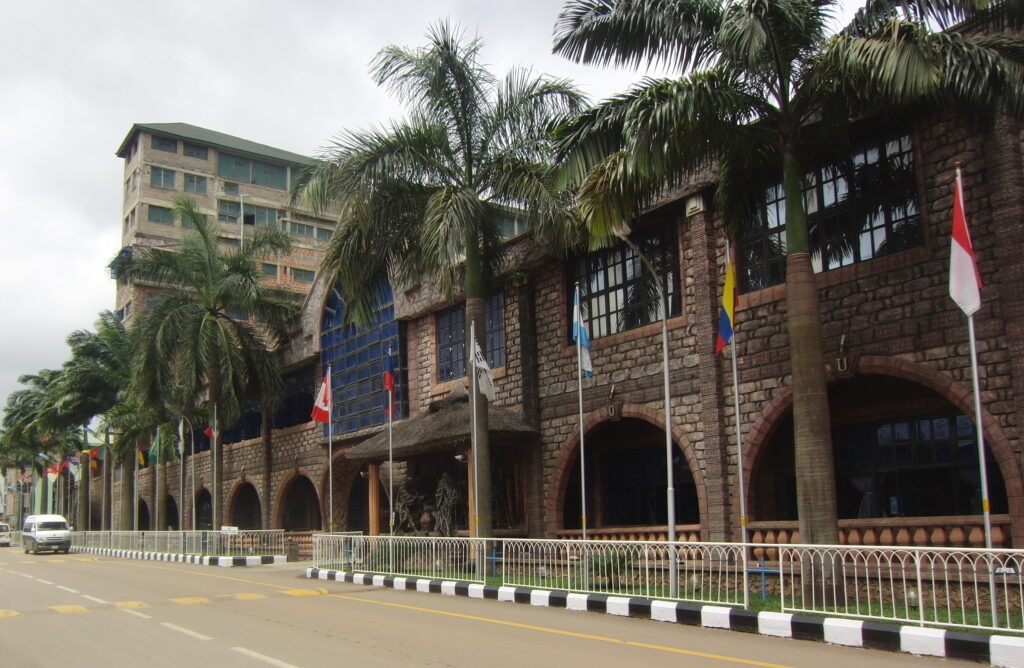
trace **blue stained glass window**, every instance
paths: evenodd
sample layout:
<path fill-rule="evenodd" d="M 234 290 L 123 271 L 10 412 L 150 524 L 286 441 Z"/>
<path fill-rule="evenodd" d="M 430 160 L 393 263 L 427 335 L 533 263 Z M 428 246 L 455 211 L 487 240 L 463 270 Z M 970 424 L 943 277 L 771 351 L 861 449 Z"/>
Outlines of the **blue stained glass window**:
<path fill-rule="evenodd" d="M 344 301 L 339 288 L 334 289 L 323 311 L 321 342 L 321 359 L 324 369 L 330 364 L 332 371 L 332 419 L 334 433 L 346 433 L 387 423 L 388 416 L 386 412 L 387 396 L 383 384 L 384 359 L 390 350 L 394 380 L 394 420 L 402 419 L 408 416 L 407 376 L 405 371 L 406 347 L 404 333 L 394 318 L 393 297 L 389 286 L 383 286 L 372 324 L 364 328 L 343 325 Z"/>

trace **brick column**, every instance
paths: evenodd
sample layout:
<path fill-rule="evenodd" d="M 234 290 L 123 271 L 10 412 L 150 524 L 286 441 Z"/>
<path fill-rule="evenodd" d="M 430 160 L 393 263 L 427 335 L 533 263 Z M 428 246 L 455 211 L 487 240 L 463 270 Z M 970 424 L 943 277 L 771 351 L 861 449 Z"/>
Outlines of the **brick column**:
<path fill-rule="evenodd" d="M 724 396 L 721 360 L 714 353 L 714 342 L 717 329 L 720 275 L 718 257 L 717 228 L 708 210 L 696 213 L 686 218 L 682 251 L 685 258 L 684 273 L 692 287 L 686 297 L 688 328 L 695 338 L 693 352 L 696 356 L 695 385 L 700 397 L 698 431 L 692 432 L 691 441 L 702 463 L 707 503 L 707 515 L 703 520 L 703 532 L 712 541 L 731 540 L 733 507 L 739 508 L 733 501 L 734 490 L 730 484 L 731 468 L 729 451 L 731 447 L 724 428 Z"/>

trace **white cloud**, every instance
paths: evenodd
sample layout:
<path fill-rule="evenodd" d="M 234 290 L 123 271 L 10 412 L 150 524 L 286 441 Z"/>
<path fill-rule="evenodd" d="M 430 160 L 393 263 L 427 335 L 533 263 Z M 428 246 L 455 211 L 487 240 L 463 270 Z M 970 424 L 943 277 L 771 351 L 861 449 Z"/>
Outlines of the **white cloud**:
<path fill-rule="evenodd" d="M 104 267 L 120 246 L 122 164 L 113 154 L 133 122 L 187 122 L 295 152 L 312 154 L 338 132 L 387 121 L 403 113 L 391 98 L 371 83 L 366 69 L 375 52 L 388 43 L 417 46 L 430 24 L 447 17 L 484 40 L 483 58 L 499 73 L 516 64 L 573 79 L 595 99 L 626 89 L 640 74 L 578 67 L 550 54 L 553 28 L 561 3 L 554 0 L 522 0 L 515 2 L 388 0 L 361 2 L 326 0 L 178 0 L 172 3 L 142 3 L 130 0 L 7 2 L 0 28 L 0 89 L 0 200 L 5 204 L 4 258 L 0 276 L 0 295 L 7 317 L 0 329 L 0 403 L 16 388 L 16 376 L 58 366 L 66 359 L 65 336 L 75 329 L 90 328 L 101 310 L 113 307 L 113 286 Z"/>

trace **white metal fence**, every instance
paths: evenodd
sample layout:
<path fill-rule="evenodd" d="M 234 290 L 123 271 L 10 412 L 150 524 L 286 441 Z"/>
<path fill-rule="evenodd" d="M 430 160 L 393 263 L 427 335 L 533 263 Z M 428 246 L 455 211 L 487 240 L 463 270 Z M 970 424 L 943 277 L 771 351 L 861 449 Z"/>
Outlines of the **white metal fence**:
<path fill-rule="evenodd" d="M 790 545 L 774 545 L 779 561 L 756 563 L 744 557 L 761 544 L 619 541 L 405 537 L 314 534 L 313 563 L 317 568 L 626 596 L 748 607 L 752 601 L 762 610 L 880 620 L 912 624 L 1006 632 L 1024 633 L 1024 550 L 944 549 Z"/>
<path fill-rule="evenodd" d="M 231 533 L 218 531 L 103 531 L 71 532 L 72 547 L 104 548 L 151 552 L 218 556 L 285 555 L 284 530 L 239 530 Z"/>
<path fill-rule="evenodd" d="M 1024 551 L 951 548 L 804 546 L 780 546 L 780 605 L 784 611 L 837 615 L 869 619 L 880 619 L 935 626 L 1023 632 L 1022 599 L 1024 592 Z"/>

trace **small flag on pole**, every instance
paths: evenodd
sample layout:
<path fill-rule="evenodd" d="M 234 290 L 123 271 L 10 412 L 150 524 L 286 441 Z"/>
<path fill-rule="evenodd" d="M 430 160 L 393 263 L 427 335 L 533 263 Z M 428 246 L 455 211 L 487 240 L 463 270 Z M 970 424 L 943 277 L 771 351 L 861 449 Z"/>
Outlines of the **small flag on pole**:
<path fill-rule="evenodd" d="M 730 341 L 734 333 L 735 311 L 735 273 L 731 260 L 727 254 L 726 261 L 725 273 L 717 336 L 715 347 L 715 355 L 719 354 Z"/>
<path fill-rule="evenodd" d="M 394 360 L 389 349 L 384 359 L 382 377 L 383 388 L 388 394 L 384 403 L 383 412 L 394 417 L 391 413 L 391 407 L 394 403 L 393 399 L 394 387 Z"/>
<path fill-rule="evenodd" d="M 950 263 L 949 286 L 950 296 L 963 312 L 970 317 L 980 308 L 980 288 L 982 284 L 976 261 L 964 211 L 964 202 L 960 169 L 957 167 L 954 188 L 952 232 L 952 243 Z"/>
<path fill-rule="evenodd" d="M 581 359 L 581 366 L 584 378 L 593 376 L 593 370 L 590 353 L 589 344 L 589 338 L 586 325 L 585 318 L 580 302 L 580 291 L 578 285 L 574 294 L 573 334 L 572 335 L 573 340 L 579 343 Z"/>
<path fill-rule="evenodd" d="M 477 381 L 478 390 L 486 396 L 489 401 L 494 401 L 496 395 L 493 374 L 491 369 L 485 358 L 479 343 L 474 338 L 473 343 L 473 352 L 472 363 L 475 369 Z"/>
<path fill-rule="evenodd" d="M 136 447 L 136 461 L 139 466 L 144 466 L 146 459 L 141 447 Z"/>
<path fill-rule="evenodd" d="M 329 374 L 325 374 L 311 413 L 312 420 L 324 423 L 330 423 L 331 407 L 330 380 Z"/>

